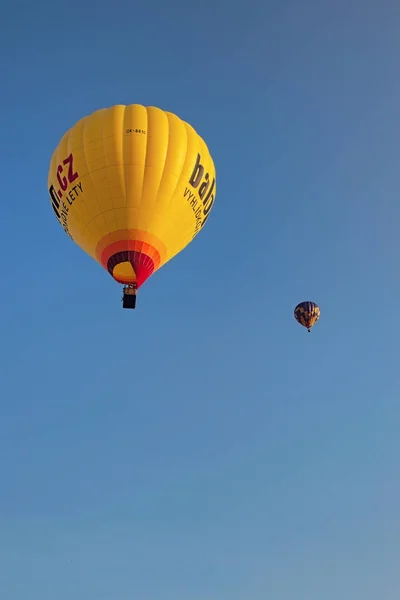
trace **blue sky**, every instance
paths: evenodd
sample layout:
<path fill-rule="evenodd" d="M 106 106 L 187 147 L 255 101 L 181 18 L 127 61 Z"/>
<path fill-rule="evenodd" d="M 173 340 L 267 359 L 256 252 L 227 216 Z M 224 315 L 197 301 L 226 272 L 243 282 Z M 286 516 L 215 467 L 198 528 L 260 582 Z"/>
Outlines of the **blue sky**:
<path fill-rule="evenodd" d="M 36 2 L 24 1 L 5 5 L 1 25 L 1 146 L 2 177 L 0 247 L 2 255 L 0 377 L 0 596 L 6 600 L 124 600 L 135 598 L 142 600 L 397 600 L 400 594 L 399 439 L 398 301 L 400 292 L 398 268 L 400 89 L 398 73 L 400 11 L 396 1 L 313 1 L 166 3 Z M 95 109 L 119 103 L 142 103 L 170 110 L 191 123 L 206 140 L 217 165 L 217 197 L 210 220 L 192 244 L 142 286 L 135 312 L 121 309 L 120 289 L 100 267 L 69 240 L 54 218 L 46 191 L 49 159 L 62 134 L 77 120 Z M 317 301 L 322 317 L 310 335 L 293 320 L 293 307 L 301 300 Z"/>

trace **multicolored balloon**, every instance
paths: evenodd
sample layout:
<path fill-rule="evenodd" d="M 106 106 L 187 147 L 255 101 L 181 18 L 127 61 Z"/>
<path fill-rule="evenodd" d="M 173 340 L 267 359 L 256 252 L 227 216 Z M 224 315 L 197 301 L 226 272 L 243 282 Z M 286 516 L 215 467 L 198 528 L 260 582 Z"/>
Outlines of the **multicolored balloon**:
<path fill-rule="evenodd" d="M 305 301 L 300 303 L 295 307 L 294 312 L 294 316 L 297 322 L 301 325 L 307 328 L 308 332 L 310 332 L 312 327 L 313 327 L 320 317 L 320 308 L 315 302 Z"/>
<path fill-rule="evenodd" d="M 216 173 L 214 163 L 205 142 L 190 125 L 171 113 L 158 108 L 133 105 L 118 105 L 99 110 L 79 120 L 62 138 L 51 159 L 48 180 L 48 186 L 53 211 L 64 230 L 78 246 L 102 266 L 116 281 L 124 286 L 124 296 L 133 295 L 136 304 L 136 291 L 152 274 L 185 248 L 201 230 L 209 217 L 216 195 Z"/>

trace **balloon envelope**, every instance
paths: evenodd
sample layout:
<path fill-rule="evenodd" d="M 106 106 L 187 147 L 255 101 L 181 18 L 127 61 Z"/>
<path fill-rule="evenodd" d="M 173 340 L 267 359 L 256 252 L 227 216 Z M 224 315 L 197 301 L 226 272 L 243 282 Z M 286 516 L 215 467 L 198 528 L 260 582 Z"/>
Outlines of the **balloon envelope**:
<path fill-rule="evenodd" d="M 107 270 L 116 281 L 123 284 L 134 284 L 138 289 L 149 276 L 186 247 L 203 227 L 209 216 L 216 194 L 216 174 L 213 161 L 205 142 L 190 125 L 171 113 L 158 108 L 136 105 L 118 105 L 99 110 L 79 120 L 63 137 L 52 155 L 48 177 L 48 187 L 53 210 L 62 227 L 75 243 Z"/>
<path fill-rule="evenodd" d="M 294 316 L 298 323 L 305 327 L 310 331 L 311 327 L 317 322 L 320 317 L 320 309 L 316 303 L 308 301 L 299 303 L 294 310 Z"/>

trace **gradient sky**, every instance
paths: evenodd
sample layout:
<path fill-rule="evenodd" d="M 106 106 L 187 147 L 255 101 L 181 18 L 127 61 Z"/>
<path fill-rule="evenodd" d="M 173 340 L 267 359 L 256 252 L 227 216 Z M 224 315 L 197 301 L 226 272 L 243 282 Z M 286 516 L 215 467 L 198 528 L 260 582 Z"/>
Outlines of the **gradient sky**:
<path fill-rule="evenodd" d="M 177 2 L 27 1 L 3 5 L 1 24 L 1 199 L 0 248 L 2 257 L 0 379 L 0 598 L 7 600 L 394 600 L 400 598 L 400 372 L 398 368 L 399 304 L 400 9 L 397 0 L 325 0 Z M 91 110 L 120 103 L 142 103 L 170 110 L 191 123 L 206 140 L 216 163 L 218 188 L 214 208 L 206 227 L 188 248 L 147 281 L 139 293 L 137 311 L 122 311 L 121 291 L 108 274 L 69 240 L 55 220 L 46 189 L 50 156 L 63 133 Z M 310 335 L 293 320 L 293 307 L 301 300 L 317 301 L 322 317 Z"/>

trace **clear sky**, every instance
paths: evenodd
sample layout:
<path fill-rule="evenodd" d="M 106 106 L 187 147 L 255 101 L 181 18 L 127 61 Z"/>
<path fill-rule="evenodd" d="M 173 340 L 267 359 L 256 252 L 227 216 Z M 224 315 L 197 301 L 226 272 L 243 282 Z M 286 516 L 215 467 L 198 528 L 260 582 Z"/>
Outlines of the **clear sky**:
<path fill-rule="evenodd" d="M 2 254 L 0 381 L 0 598 L 7 600 L 394 600 L 400 598 L 400 407 L 400 372 L 398 368 L 399 304 L 400 9 L 397 0 L 308 0 L 182 2 L 29 1 L 4 3 L 0 25 L 1 97 L 0 125 L 1 193 L 0 249 Z M 52 213 L 47 191 L 47 172 L 52 152 L 65 131 L 92 110 L 120 103 L 154 105 L 174 112 L 193 125 L 206 140 L 216 164 L 218 190 L 209 222 L 189 247 L 148 280 L 140 291 L 136 312 L 122 310 L 120 286 L 65 235 Z M 321 318 L 310 335 L 293 320 L 293 308 L 301 300 L 313 300 L 321 306 Z"/>

